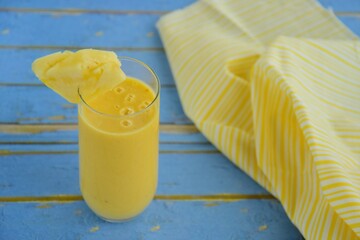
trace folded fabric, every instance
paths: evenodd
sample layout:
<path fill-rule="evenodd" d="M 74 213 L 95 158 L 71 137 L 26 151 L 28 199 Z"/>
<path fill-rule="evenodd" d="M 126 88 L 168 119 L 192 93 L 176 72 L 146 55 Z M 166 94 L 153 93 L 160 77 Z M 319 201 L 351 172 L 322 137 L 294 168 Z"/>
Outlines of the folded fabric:
<path fill-rule="evenodd" d="M 158 25 L 185 113 L 208 139 L 233 162 L 280 200 L 290 218 L 307 239 L 358 239 L 360 234 L 360 46 L 356 36 L 330 13 L 312 0 L 297 0 L 289 1 L 279 0 L 267 1 L 259 0 L 215 1 L 208 0 L 196 3 L 183 10 L 176 11 L 161 18 Z"/>
<path fill-rule="evenodd" d="M 281 201 L 288 215 L 299 227 L 309 239 L 356 239 L 360 233 L 360 83 L 360 41 L 340 41 L 279 38 L 259 60 L 251 71 L 251 100 L 253 109 L 254 131 L 256 147 L 257 164 L 272 185 L 272 191 Z"/>

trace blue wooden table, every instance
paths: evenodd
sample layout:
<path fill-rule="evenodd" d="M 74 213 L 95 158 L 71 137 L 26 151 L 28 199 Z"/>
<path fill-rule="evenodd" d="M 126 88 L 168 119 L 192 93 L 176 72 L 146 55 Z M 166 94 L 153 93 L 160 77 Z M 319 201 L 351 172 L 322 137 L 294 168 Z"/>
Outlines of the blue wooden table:
<path fill-rule="evenodd" d="M 68 0 L 49 1 L 1 0 L 0 8 L 0 239 L 8 240 L 37 239 L 230 239 L 302 239 L 301 235 L 289 220 L 279 202 L 241 171 L 235 167 L 204 138 L 185 115 L 181 107 L 167 59 L 155 26 L 156 22 L 163 14 L 190 4 L 193 0 L 172 1 L 160 0 L 105 1 L 89 0 L 72 1 Z M 124 55 L 140 59 L 156 70 L 162 82 L 161 105 L 160 166 L 158 190 L 155 199 L 146 211 L 134 221 L 122 224 L 113 224 L 102 221 L 92 213 L 81 198 L 78 181 L 77 132 L 77 109 L 41 84 L 31 72 L 31 62 L 36 58 L 52 52 L 67 49 L 91 48 L 114 50 L 119 55 Z M 360 0 L 321 0 L 324 7 L 331 7 L 337 16 L 356 33 L 360 36 Z"/>

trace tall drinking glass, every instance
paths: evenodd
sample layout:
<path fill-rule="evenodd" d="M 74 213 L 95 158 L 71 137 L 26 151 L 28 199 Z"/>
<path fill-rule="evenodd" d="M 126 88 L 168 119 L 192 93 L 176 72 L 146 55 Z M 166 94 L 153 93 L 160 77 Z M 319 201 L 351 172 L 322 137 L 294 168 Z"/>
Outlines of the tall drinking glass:
<path fill-rule="evenodd" d="M 81 102 L 78 106 L 79 130 L 79 168 L 80 186 L 83 197 L 89 207 L 99 216 L 107 221 L 116 222 L 127 221 L 140 214 L 150 203 L 156 193 L 158 171 L 159 99 L 160 84 L 156 75 L 152 69 L 140 61 L 126 57 L 120 57 L 122 69 L 126 74 L 128 83 L 125 87 L 120 85 L 101 96 L 100 100 L 86 99 L 81 95 L 81 90 L 79 90 Z M 114 110 L 116 114 L 109 114 L 112 110 Z M 144 95 L 152 97 L 144 99 Z"/>

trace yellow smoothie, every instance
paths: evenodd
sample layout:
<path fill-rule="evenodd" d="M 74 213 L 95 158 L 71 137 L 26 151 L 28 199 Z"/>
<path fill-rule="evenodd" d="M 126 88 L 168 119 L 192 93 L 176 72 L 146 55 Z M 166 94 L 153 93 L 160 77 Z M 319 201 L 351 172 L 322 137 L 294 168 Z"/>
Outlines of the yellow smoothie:
<path fill-rule="evenodd" d="M 135 59 L 124 57 L 120 60 L 114 52 L 91 49 L 83 49 L 76 52 L 66 51 L 58 52 L 36 59 L 32 65 L 32 69 L 35 74 L 42 82 L 69 102 L 78 104 L 79 114 L 79 164 L 80 186 L 84 199 L 90 208 L 98 215 L 107 221 L 124 221 L 132 218 L 142 212 L 151 201 L 156 192 L 158 168 L 158 137 L 159 115 L 159 81 L 155 73 L 145 64 Z M 126 76 L 123 70 L 130 76 L 134 76 L 140 80 Z"/>
<path fill-rule="evenodd" d="M 151 88 L 144 83 L 136 79 L 128 77 L 114 88 L 91 99 L 84 99 L 79 105 L 79 159 L 80 185 L 82 194 L 89 207 L 99 216 L 110 221 L 125 220 L 130 219 L 143 211 L 151 201 L 156 191 L 158 170 L 158 150 L 159 100 L 154 101 L 156 96 Z"/>

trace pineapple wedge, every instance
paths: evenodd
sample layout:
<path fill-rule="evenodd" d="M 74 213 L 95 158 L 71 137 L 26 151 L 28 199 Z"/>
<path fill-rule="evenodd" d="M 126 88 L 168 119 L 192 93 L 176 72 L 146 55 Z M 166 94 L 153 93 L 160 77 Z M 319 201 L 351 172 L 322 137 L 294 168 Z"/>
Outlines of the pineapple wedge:
<path fill-rule="evenodd" d="M 127 77 L 121 69 L 121 64 L 114 52 L 89 49 L 84 49 L 76 52 L 67 51 L 54 53 L 37 59 L 32 63 L 32 69 L 35 74 L 45 85 L 53 90 L 63 97 L 68 101 L 72 103 L 79 103 L 80 99 L 79 92 L 85 99 L 89 99 L 108 90 L 113 88 Z"/>

